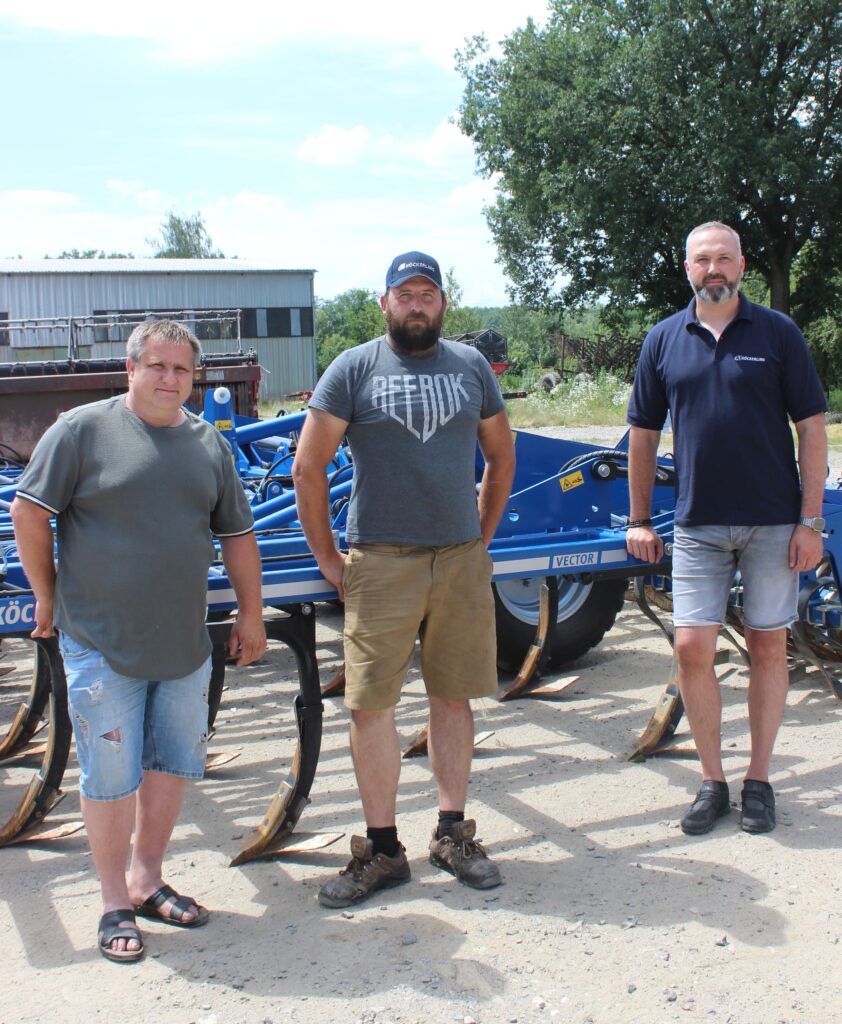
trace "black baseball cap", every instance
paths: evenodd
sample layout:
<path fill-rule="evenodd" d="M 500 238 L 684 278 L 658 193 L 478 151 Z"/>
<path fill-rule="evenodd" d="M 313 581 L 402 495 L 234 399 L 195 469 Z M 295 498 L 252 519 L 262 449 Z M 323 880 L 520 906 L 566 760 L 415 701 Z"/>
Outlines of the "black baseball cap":
<path fill-rule="evenodd" d="M 409 279 L 418 276 L 424 277 L 433 282 L 443 292 L 442 278 L 438 262 L 432 257 L 419 251 L 411 251 L 395 257 L 390 266 L 386 276 L 386 289 L 394 288 Z"/>

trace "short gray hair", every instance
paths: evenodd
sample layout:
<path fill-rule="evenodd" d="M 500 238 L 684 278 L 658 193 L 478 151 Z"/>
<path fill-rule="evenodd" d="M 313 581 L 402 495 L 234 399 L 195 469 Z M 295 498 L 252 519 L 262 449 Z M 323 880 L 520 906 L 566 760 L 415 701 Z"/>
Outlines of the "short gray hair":
<path fill-rule="evenodd" d="M 146 348 L 148 340 L 152 338 L 174 344 L 188 344 L 192 351 L 194 368 L 198 363 L 202 354 L 200 343 L 194 334 L 182 324 L 170 319 L 151 319 L 138 324 L 132 332 L 127 342 L 126 355 L 135 363 L 139 361 Z"/>
<path fill-rule="evenodd" d="M 742 255 L 740 237 L 734 229 L 725 223 L 717 221 L 710 221 L 699 225 L 693 228 L 688 234 L 685 245 L 685 258 L 689 258 L 689 248 L 691 240 L 695 234 L 708 229 L 717 229 L 724 230 L 730 233 L 737 245 L 740 255 Z"/>

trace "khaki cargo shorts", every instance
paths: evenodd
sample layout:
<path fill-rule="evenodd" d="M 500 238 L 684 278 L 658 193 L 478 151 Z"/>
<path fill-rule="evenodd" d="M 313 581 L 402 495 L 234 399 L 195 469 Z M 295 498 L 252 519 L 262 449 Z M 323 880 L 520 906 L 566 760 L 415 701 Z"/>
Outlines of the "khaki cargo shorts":
<path fill-rule="evenodd" d="M 416 637 L 421 638 L 421 668 L 428 695 L 444 699 L 460 700 L 494 695 L 497 691 L 495 613 L 491 585 L 492 561 L 480 539 L 450 546 L 427 547 L 386 544 L 361 544 L 350 547 L 344 574 L 345 604 L 344 637 L 346 676 L 345 705 L 354 710 L 384 710 L 396 705 L 414 653 Z"/>

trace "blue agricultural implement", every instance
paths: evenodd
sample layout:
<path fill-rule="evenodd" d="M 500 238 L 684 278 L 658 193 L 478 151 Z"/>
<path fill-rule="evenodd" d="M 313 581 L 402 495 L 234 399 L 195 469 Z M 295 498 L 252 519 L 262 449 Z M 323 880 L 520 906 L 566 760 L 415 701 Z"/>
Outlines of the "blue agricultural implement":
<path fill-rule="evenodd" d="M 613 624 L 632 579 L 643 611 L 669 631 L 650 606 L 668 603 L 675 473 L 670 457 L 659 459 L 654 499 L 654 524 L 666 543 L 667 557 L 658 567 L 641 563 L 626 554 L 624 527 L 628 520 L 627 438 L 612 449 L 516 431 L 517 472 L 510 498 L 491 547 L 500 667 L 518 674 L 501 691 L 500 700 L 528 694 L 537 674 L 558 668 L 597 645 Z M 309 798 L 320 751 L 323 698 L 342 691 L 341 673 L 322 689 L 317 668 L 315 627 L 318 604 L 338 597 L 321 575 L 299 527 L 290 473 L 304 412 L 262 421 L 235 416 L 227 387 L 206 393 L 205 415 L 229 441 L 255 517 L 268 637 L 292 648 L 299 674 L 295 710 L 298 742 L 293 764 L 261 821 L 234 858 L 234 864 L 278 852 L 287 842 Z M 60 785 L 71 747 L 63 670 L 54 640 L 35 640 L 31 686 L 0 743 L 0 761 L 24 753 L 45 717 L 50 727 L 41 763 L 10 819 L 0 826 L 0 846 L 36 834 L 43 818 L 62 796 Z M 842 493 L 829 488 L 825 493 L 825 559 L 817 572 L 803 576 L 798 621 L 790 632 L 791 666 L 819 670 L 837 697 L 842 697 L 836 671 L 842 659 L 838 564 L 842 553 L 836 527 L 842 524 Z M 0 638 L 28 638 L 34 615 L 34 599 L 21 569 L 8 512 L 20 468 L 11 461 L 0 469 Z M 210 725 L 219 709 L 225 673 L 225 644 L 236 599 L 219 557 L 208 577 L 208 627 L 214 644 Z M 341 548 L 345 543 L 345 522 L 353 475 L 353 453 L 343 444 L 328 471 L 332 525 Z M 683 710 L 676 686 L 670 682 L 633 754 L 643 756 L 671 737 Z M 728 623 L 740 631 L 740 587 L 735 581 Z M 478 450 L 475 471 L 480 480 L 483 464 Z M 414 746 L 423 749 L 423 736 Z"/>

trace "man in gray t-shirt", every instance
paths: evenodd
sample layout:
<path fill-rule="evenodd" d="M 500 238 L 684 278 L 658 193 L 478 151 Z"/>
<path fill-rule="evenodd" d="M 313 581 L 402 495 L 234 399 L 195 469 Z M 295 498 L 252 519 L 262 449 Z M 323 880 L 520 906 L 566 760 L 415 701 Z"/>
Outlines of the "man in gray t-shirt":
<path fill-rule="evenodd" d="M 514 447 L 502 397 L 490 366 L 476 349 L 440 338 L 447 303 L 437 262 L 425 253 L 411 252 L 395 258 L 388 272 L 381 306 L 386 320 L 387 334 L 341 354 L 321 377 L 312 399 L 293 467 L 300 521 L 323 574 L 345 600 L 345 703 L 351 710 L 351 748 L 367 826 L 367 837 L 352 837 L 349 867 L 323 885 L 319 898 L 323 906 L 342 907 L 358 903 L 377 890 L 410 881 L 406 853 L 398 839 L 395 813 L 401 759 L 393 713 L 420 633 L 422 671 L 430 703 L 428 746 L 439 794 L 439 820 L 429 847 L 430 861 L 474 888 L 488 888 L 500 883 L 500 872 L 475 840 L 475 823 L 464 815 L 473 744 L 473 717 L 469 699 L 496 693 L 495 635 L 489 545 L 509 496 L 514 470 Z M 348 556 L 336 550 L 328 514 L 327 468 L 346 433 L 354 459 L 354 478 L 347 523 Z M 477 441 L 486 461 L 478 494 L 476 484 Z"/>
<path fill-rule="evenodd" d="M 209 914 L 193 898 L 177 894 L 162 878 L 163 857 L 180 810 L 187 778 L 201 778 L 206 753 L 210 641 L 204 624 L 208 570 L 215 554 L 211 534 L 218 536 L 239 607 L 228 648 L 242 666 L 260 657 L 266 646 L 262 615 L 261 570 L 251 513 L 226 442 L 212 426 L 182 409 L 191 389 L 200 344 L 187 329 L 171 321 L 149 321 L 137 327 L 127 345 L 128 394 L 64 413 L 42 438 L 20 480 L 12 512 L 20 558 L 36 598 L 34 637 L 49 637 L 58 628 L 68 683 L 68 698 L 81 772 L 81 805 L 104 900 L 97 942 L 104 958 L 124 962 L 140 959 L 144 951 L 135 913 L 187 928 L 205 924 Z M 52 515 L 57 523 L 58 571 L 53 560 Z M 134 824 L 135 840 L 129 872 L 125 869 Z"/>

